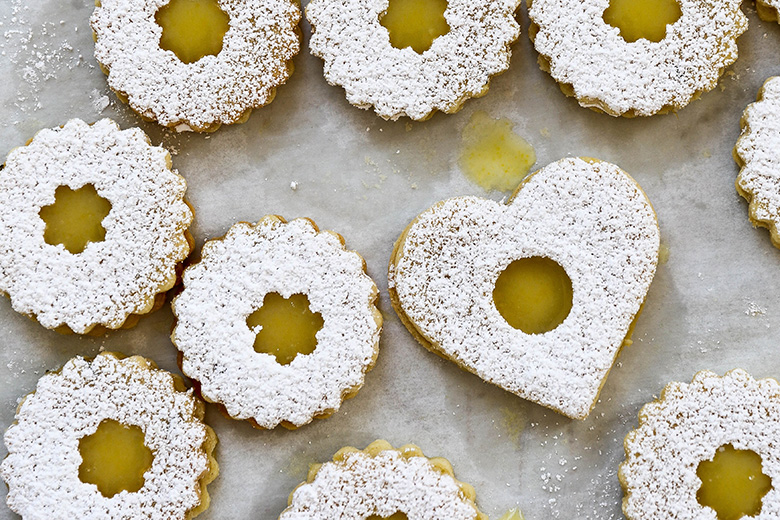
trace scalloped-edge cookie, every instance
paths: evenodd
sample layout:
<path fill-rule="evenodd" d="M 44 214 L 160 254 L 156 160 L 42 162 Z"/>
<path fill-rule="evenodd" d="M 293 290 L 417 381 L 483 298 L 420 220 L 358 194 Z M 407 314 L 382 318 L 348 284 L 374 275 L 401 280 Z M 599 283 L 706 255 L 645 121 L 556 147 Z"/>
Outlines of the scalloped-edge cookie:
<path fill-rule="evenodd" d="M 602 111 L 613 116 L 646 116 L 681 109 L 701 94 L 714 88 L 724 69 L 737 59 L 737 39 L 748 27 L 747 19 L 740 10 L 741 0 L 678 0 L 682 14 L 676 22 L 667 26 L 666 36 L 658 43 L 643 39 L 628 43 L 620 34 L 620 30 L 604 22 L 603 15 L 611 0 L 534 0 L 529 2 L 530 36 L 538 53 L 541 68 L 550 73 L 567 96 L 575 97 L 581 106 Z"/>
<path fill-rule="evenodd" d="M 215 131 L 220 125 L 247 121 L 252 109 L 266 105 L 274 99 L 276 88 L 287 80 L 292 72 L 292 59 L 300 49 L 300 32 L 298 26 L 301 14 L 298 0 L 219 0 L 219 6 L 229 17 L 229 28 L 224 37 L 221 51 L 216 55 L 208 55 L 193 63 L 184 63 L 171 51 L 160 47 L 162 28 L 155 22 L 155 13 L 170 0 L 100 0 L 90 20 L 95 36 L 95 57 L 107 75 L 110 88 L 137 113 L 164 126 L 197 131 Z"/>
<path fill-rule="evenodd" d="M 780 11 L 780 3 L 776 0 L 756 0 L 756 10 L 760 18 L 765 21 L 774 22 L 778 22 L 778 11 Z"/>
<path fill-rule="evenodd" d="M 101 353 L 91 361 L 78 357 L 70 360 L 60 370 L 48 373 L 39 380 L 35 392 L 24 398 L 17 411 L 15 423 L 6 431 L 4 439 L 8 454 L 0 466 L 0 474 L 9 487 L 7 501 L 9 508 L 25 518 L 59 518 L 190 519 L 209 507 L 209 497 L 206 487 L 218 474 L 218 465 L 212 455 L 217 439 L 212 429 L 203 423 L 204 404 L 185 389 L 181 378 L 156 367 L 152 361 L 138 356 L 124 358 L 114 353 Z M 94 484 L 84 483 L 78 476 L 82 457 L 79 450 L 79 440 L 95 433 L 100 423 L 106 419 L 140 428 L 144 434 L 144 444 L 155 454 L 151 466 L 144 475 L 144 485 L 136 492 L 123 491 L 107 499 Z"/>
<path fill-rule="evenodd" d="M 551 164 L 527 177 L 506 204 L 475 197 L 457 197 L 440 202 L 417 217 L 399 237 L 390 261 L 388 283 L 392 304 L 402 321 L 422 345 L 497 386 L 573 418 L 584 419 L 592 409 L 613 362 L 630 334 L 654 275 L 658 260 L 659 232 L 654 211 L 639 185 L 616 165 L 591 159 L 567 158 Z M 558 327 L 540 334 L 528 334 L 510 325 L 498 311 L 492 295 L 499 275 L 514 261 L 532 257 L 547 257 L 562 266 L 572 283 L 572 307 Z"/>
<path fill-rule="evenodd" d="M 177 320 L 171 339 L 181 353 L 181 366 L 184 373 L 199 382 L 201 394 L 207 401 L 221 404 L 229 416 L 250 421 L 254 426 L 269 429 L 281 424 L 288 428 L 297 428 L 316 418 L 325 418 L 338 410 L 343 400 L 356 394 L 376 360 L 382 317 L 375 305 L 379 290 L 365 271 L 365 262 L 358 253 L 346 250 L 342 236 L 330 231 L 321 232 L 310 219 L 297 219 L 287 222 L 279 216 L 266 216 L 256 224 L 242 222 L 233 226 L 223 238 L 209 241 L 204 245 L 200 262 L 187 268 L 183 275 L 183 292 L 171 303 Z M 309 354 L 298 355 L 288 364 L 280 364 L 273 355 L 254 351 L 255 332 L 247 324 L 248 316 L 263 305 L 265 296 L 274 292 L 285 298 L 301 293 L 309 299 L 311 312 L 321 313 L 323 324 L 316 336 L 316 349 Z"/>
<path fill-rule="evenodd" d="M 711 460 L 720 447 L 730 444 L 737 450 L 750 450 L 761 456 L 763 472 L 776 484 L 763 498 L 760 514 L 748 518 L 759 520 L 767 520 L 780 518 L 780 490 L 776 487 L 780 479 L 780 447 L 777 437 L 780 426 L 780 385 L 773 379 L 756 380 L 743 370 L 737 368 L 721 377 L 709 370 L 697 373 L 690 384 L 674 382 L 667 385 L 658 400 L 644 406 L 639 413 L 639 427 L 627 435 L 624 442 L 626 459 L 620 466 L 619 477 L 624 490 L 623 510 L 628 520 L 657 520 L 698 518 L 716 520 L 715 511 L 698 503 L 697 492 L 702 484 L 697 475 L 697 467 L 702 461 Z"/>
<path fill-rule="evenodd" d="M 741 118 L 741 134 L 733 150 L 734 159 L 741 168 L 736 181 L 736 191 L 749 202 L 749 219 L 753 225 L 769 229 L 772 243 L 780 249 L 780 234 L 777 229 L 780 218 L 780 123 L 780 77 L 771 77 L 765 81 L 757 96 L 757 101 L 747 106 Z"/>
<path fill-rule="evenodd" d="M 175 285 L 178 267 L 191 250 L 188 228 L 194 215 L 184 199 L 187 183 L 171 166 L 170 154 L 163 148 L 151 145 L 148 137 L 138 128 L 122 130 L 112 120 L 104 119 L 90 125 L 80 120 L 72 120 L 60 128 L 42 130 L 26 145 L 11 151 L 0 174 L 0 291 L 9 296 L 14 310 L 34 318 L 46 328 L 67 332 L 99 334 L 106 330 L 135 325 L 139 316 L 148 313 L 163 305 L 166 291 Z M 55 203 L 55 190 L 61 186 L 78 189 L 91 184 L 99 196 L 111 203 L 111 210 L 102 222 L 106 234 L 103 241 L 88 243 L 82 252 L 73 255 L 62 244 L 52 245 L 45 241 L 46 224 L 39 214 L 42 208 Z"/>
<path fill-rule="evenodd" d="M 487 520 L 487 515 L 479 511 L 475 503 L 475 492 L 472 486 L 456 480 L 451 464 L 444 458 L 427 458 L 417 446 L 409 444 L 395 450 L 387 441 L 377 440 L 361 451 L 351 447 L 342 448 L 334 456 L 332 461 L 311 466 L 306 482 L 301 483 L 289 496 L 288 507 L 280 515 L 279 520 L 363 520 L 372 515 L 386 518 L 398 512 L 404 513 L 411 520 Z"/>
<path fill-rule="evenodd" d="M 449 0 L 444 16 L 450 28 L 449 32 L 436 38 L 429 49 L 419 54 L 409 47 L 398 49 L 391 45 L 388 30 L 379 23 L 388 6 L 388 0 L 313 0 L 306 6 L 306 15 L 312 27 L 311 54 L 324 59 L 324 75 L 329 84 L 343 87 L 350 104 L 366 109 L 372 107 L 381 118 L 393 120 L 405 115 L 414 120 L 426 120 L 437 110 L 447 113 L 457 112 L 468 98 L 483 96 L 487 92 L 490 78 L 508 69 L 511 53 L 510 46 L 519 36 L 520 28 L 513 16 L 520 0 Z"/>

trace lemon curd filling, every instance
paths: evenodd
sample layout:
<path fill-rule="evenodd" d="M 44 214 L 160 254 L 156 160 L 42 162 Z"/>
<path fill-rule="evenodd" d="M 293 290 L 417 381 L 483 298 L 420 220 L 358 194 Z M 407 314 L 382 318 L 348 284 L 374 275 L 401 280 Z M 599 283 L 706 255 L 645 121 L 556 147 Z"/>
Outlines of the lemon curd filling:
<path fill-rule="evenodd" d="M 208 55 L 216 55 L 222 50 L 223 38 L 229 27 L 229 16 L 219 8 L 218 0 L 171 0 L 168 4 L 159 9 L 155 16 L 156 23 L 163 29 L 160 41 L 160 47 L 165 50 L 170 50 L 184 63 L 193 63 Z"/>
<path fill-rule="evenodd" d="M 150 449 L 144 445 L 144 432 L 138 426 L 127 426 L 113 420 L 107 419 L 102 421 L 94 434 L 82 438 L 79 442 L 79 451 L 83 461 L 79 468 L 79 478 L 82 482 L 95 484 L 103 495 L 109 498 L 122 491 L 136 492 L 144 485 L 144 474 L 151 466 L 154 457 Z"/>
<path fill-rule="evenodd" d="M 380 20 L 380 24 L 389 31 L 391 46 L 401 49 L 410 47 L 418 53 L 422 53 L 429 49 L 434 39 L 449 32 L 450 28 L 444 17 L 444 13 L 447 7 L 447 0 L 389 0 L 388 8 L 384 16 Z"/>
<path fill-rule="evenodd" d="M 98 195 L 93 185 L 88 184 L 74 191 L 69 186 L 59 186 L 55 191 L 55 203 L 40 209 L 39 216 L 45 222 L 44 241 L 51 245 L 62 244 L 70 253 L 77 254 L 82 252 L 89 242 L 99 242 L 105 240 L 105 230 L 101 223 L 111 210 L 111 203 Z"/>
<path fill-rule="evenodd" d="M 676 0 L 611 0 L 609 7 L 603 12 L 603 20 L 608 24 L 619 29 L 622 37 L 628 42 L 634 42 L 642 38 L 655 42 L 659 42 L 665 37 L 667 25 L 676 22 L 681 16 L 681 10 Z"/>
<path fill-rule="evenodd" d="M 754 516 L 760 513 L 763 498 L 772 487 L 771 478 L 763 474 L 761 457 L 751 450 L 736 450 L 730 444 L 719 448 L 711 461 L 702 461 L 697 468 L 697 476 L 703 482 L 697 494 L 697 499 L 701 505 L 712 508 L 717 514 L 718 520 L 737 520 L 745 516 Z"/>
<path fill-rule="evenodd" d="M 407 515 L 401 511 L 395 513 L 388 517 L 382 517 L 377 515 L 373 515 L 369 516 L 366 520 L 408 520 Z"/>
<path fill-rule="evenodd" d="M 459 166 L 470 179 L 482 187 L 489 190 L 493 189 L 505 191 L 515 188 L 526 175 L 536 160 L 535 152 L 531 144 L 512 131 L 513 123 L 507 119 L 493 119 L 484 112 L 476 111 L 462 133 L 462 146 L 459 158 Z"/>
<path fill-rule="evenodd" d="M 295 294 L 286 299 L 277 293 L 270 293 L 265 296 L 262 306 L 247 318 L 247 326 L 254 331 L 258 329 L 254 344 L 255 352 L 273 354 L 279 364 L 286 365 L 292 362 L 298 354 L 304 355 L 312 353 L 315 349 L 317 344 L 316 334 L 322 327 L 324 322 L 320 313 L 314 313 L 310 311 L 308 298 L 302 294 Z"/>
<path fill-rule="evenodd" d="M 551 259 L 542 257 L 529 257 L 512 262 L 498 277 L 493 293 L 494 302 L 498 311 L 511 326 L 528 334 L 540 334 L 554 329 L 563 322 L 571 310 L 573 293 L 571 280 L 562 267 Z"/>

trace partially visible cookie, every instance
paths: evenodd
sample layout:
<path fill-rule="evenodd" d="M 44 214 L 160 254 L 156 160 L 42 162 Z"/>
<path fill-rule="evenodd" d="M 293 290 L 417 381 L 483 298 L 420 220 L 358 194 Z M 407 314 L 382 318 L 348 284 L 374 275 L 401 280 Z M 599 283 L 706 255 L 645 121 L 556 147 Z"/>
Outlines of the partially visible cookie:
<path fill-rule="evenodd" d="M 780 76 L 767 79 L 758 93 L 757 102 L 748 105 L 741 118 L 741 134 L 733 150 L 734 159 L 741 168 L 736 181 L 737 192 L 749 202 L 749 218 L 753 225 L 769 229 L 772 242 L 776 247 L 780 247 L 780 233 L 777 226 L 780 221 Z"/>
<path fill-rule="evenodd" d="M 401 512 L 411 520 L 487 520 L 487 515 L 480 512 L 475 503 L 475 493 L 473 487 L 456 479 L 451 464 L 444 458 L 427 458 L 417 446 L 407 445 L 395 450 L 387 441 L 377 440 L 361 451 L 351 447 L 342 448 L 334 456 L 332 461 L 311 466 L 307 480 L 298 486 L 290 495 L 287 507 L 278 520 L 362 520 L 375 516 L 386 518 Z"/>
<path fill-rule="evenodd" d="M 220 404 L 232 418 L 249 420 L 256 427 L 273 428 L 280 424 L 290 428 L 302 426 L 315 418 L 324 418 L 338 410 L 343 399 L 353 396 L 363 384 L 365 373 L 373 367 L 377 354 L 382 318 L 375 305 L 378 293 L 375 284 L 365 272 L 365 262 L 357 252 L 345 250 L 343 237 L 328 231 L 320 232 L 314 223 L 306 218 L 287 222 L 276 216 L 266 216 L 256 224 L 238 223 L 222 238 L 204 244 L 201 262 L 186 268 L 183 277 L 184 290 L 172 303 L 177 322 L 171 338 L 180 352 L 183 373 L 199 382 L 202 395 L 206 400 Z"/>
<path fill-rule="evenodd" d="M 9 508 L 25 518 L 57 518 L 190 519 L 209 507 L 209 497 L 205 487 L 218 475 L 218 466 L 212 455 L 217 439 L 212 429 L 203 423 L 204 404 L 185 389 L 180 378 L 157 368 L 153 362 L 137 356 L 123 359 L 118 354 L 102 353 L 91 361 L 78 357 L 71 360 L 60 370 L 49 373 L 40 379 L 35 392 L 27 396 L 18 407 L 15 423 L 5 433 L 4 439 L 8 454 L 0 466 L 0 474 L 8 485 L 7 501 Z M 108 492 L 105 486 L 115 486 L 114 480 L 129 477 L 116 469 L 127 471 L 127 465 L 136 466 L 135 461 L 128 462 L 127 455 L 134 447 L 124 434 L 133 430 L 138 431 L 150 460 L 137 486 Z M 116 437 L 97 441 L 92 452 L 85 451 L 85 443 L 107 424 L 117 426 L 126 444 L 116 442 Z"/>
<path fill-rule="evenodd" d="M 780 9 L 780 3 L 776 0 L 756 0 L 756 9 L 759 16 L 762 20 L 767 21 L 774 22 L 778 21 L 778 12 Z"/>

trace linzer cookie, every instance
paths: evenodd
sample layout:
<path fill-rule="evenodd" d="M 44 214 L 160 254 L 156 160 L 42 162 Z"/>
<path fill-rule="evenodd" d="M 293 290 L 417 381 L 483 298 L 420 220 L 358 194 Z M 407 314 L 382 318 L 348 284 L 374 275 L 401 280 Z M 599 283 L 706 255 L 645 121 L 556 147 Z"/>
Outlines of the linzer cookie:
<path fill-rule="evenodd" d="M 553 163 L 526 178 L 506 204 L 474 197 L 460 197 L 441 201 L 417 217 L 399 237 L 390 261 L 388 281 L 393 307 L 412 334 L 425 347 L 499 387 L 579 420 L 589 415 L 609 371 L 623 344 L 627 342 L 658 264 L 659 232 L 654 212 L 644 193 L 633 179 L 613 164 L 575 157 Z"/>
<path fill-rule="evenodd" d="M 363 258 L 355 252 L 345 250 L 343 238 L 332 232 L 321 232 L 308 218 L 286 222 L 277 216 L 266 216 L 256 224 L 240 223 L 233 226 L 223 238 L 210 241 L 204 246 L 201 261 L 185 270 L 183 277 L 184 291 L 173 301 L 173 310 L 178 320 L 171 339 L 180 351 L 182 371 L 200 383 L 200 390 L 206 400 L 220 404 L 232 418 L 248 420 L 257 427 L 273 428 L 280 424 L 289 428 L 300 427 L 315 418 L 327 417 L 339 408 L 343 399 L 353 396 L 363 384 L 365 373 L 375 364 L 382 318 L 375 306 L 378 290 L 366 272 Z"/>

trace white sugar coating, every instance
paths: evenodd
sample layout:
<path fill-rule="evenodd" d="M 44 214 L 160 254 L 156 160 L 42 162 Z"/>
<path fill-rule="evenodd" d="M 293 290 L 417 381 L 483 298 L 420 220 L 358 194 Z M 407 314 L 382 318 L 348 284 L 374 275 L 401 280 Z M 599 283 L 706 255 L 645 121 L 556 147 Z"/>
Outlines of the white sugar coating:
<path fill-rule="evenodd" d="M 394 307 L 421 338 L 426 346 L 456 362 L 459 366 L 513 393 L 574 418 L 585 418 L 595 403 L 601 387 L 644 300 L 658 262 L 659 232 L 653 209 L 638 185 L 615 165 L 572 158 L 550 164 L 528 178 L 508 205 L 470 196 L 444 200 L 420 215 L 402 236 L 388 273 Z M 527 334 L 510 326 L 497 310 L 492 295 L 498 277 L 512 261 L 535 256 L 550 258 L 563 267 L 572 282 L 573 302 L 569 315 L 557 328 L 542 334 Z"/>
<path fill-rule="evenodd" d="M 289 507 L 280 515 L 279 520 L 364 520 L 372 514 L 385 518 L 399 511 L 405 513 L 409 520 L 476 520 L 483 517 L 476 508 L 472 498 L 465 496 L 460 484 L 451 474 L 436 467 L 424 456 L 405 457 L 397 450 L 387 449 L 372 456 L 364 451 L 354 451 L 346 454 L 339 460 L 325 463 L 319 468 L 313 481 L 302 484 L 293 493 Z"/>
<path fill-rule="evenodd" d="M 626 461 L 620 467 L 620 479 L 626 494 L 623 504 L 624 513 L 629 520 L 651 520 L 686 519 L 717 520 L 715 511 L 700 505 L 695 495 L 702 484 L 696 473 L 699 463 L 713 458 L 718 448 L 730 443 L 736 450 L 750 450 L 761 456 L 762 472 L 772 479 L 773 487 L 763 498 L 760 514 L 749 518 L 757 520 L 780 519 L 780 408 L 780 385 L 773 379 L 755 380 L 742 370 L 735 370 L 722 377 L 708 371 L 698 372 L 691 384 L 671 383 L 665 388 L 660 400 L 642 407 L 639 427 L 627 436 L 625 442 Z"/>
<path fill-rule="evenodd" d="M 0 175 L 0 291 L 8 294 L 15 311 L 35 317 L 47 329 L 66 325 L 76 333 L 86 333 L 98 324 L 113 329 L 119 328 L 130 314 L 142 314 L 151 311 L 157 294 L 172 288 L 176 278 L 175 267 L 189 254 L 190 248 L 184 234 L 194 216 L 183 199 L 186 188 L 185 180 L 169 167 L 170 156 L 165 149 L 150 145 L 147 136 L 138 128 L 121 131 L 114 121 L 104 119 L 90 126 L 79 120 L 69 121 L 64 127 L 39 131 L 29 145 L 12 150 Z M 73 255 L 61 245 L 49 245 L 44 240 L 45 223 L 39 215 L 41 208 L 55 203 L 55 191 L 60 185 L 76 190 L 88 184 L 94 185 L 98 195 L 111 203 L 111 211 L 101 223 L 106 232 L 104 241 L 88 243 L 83 252 Z"/>
<path fill-rule="evenodd" d="M 508 68 L 511 54 L 510 45 L 520 35 L 520 28 L 513 17 L 520 0 L 449 0 L 444 16 L 450 28 L 449 32 L 435 39 L 428 50 L 419 54 L 409 47 L 402 49 L 392 47 L 387 29 L 380 24 L 380 19 L 387 10 L 389 0 L 311 0 L 306 9 L 306 15 L 312 26 L 313 33 L 309 44 L 312 54 L 324 59 L 324 75 L 329 84 L 344 87 L 349 103 L 362 108 L 373 107 L 380 117 L 395 120 L 404 115 L 416 120 L 426 119 L 436 110 L 451 113 L 457 111 L 467 98 L 480 96 L 486 92 L 490 78 Z"/>
<path fill-rule="evenodd" d="M 676 22 L 667 26 L 666 37 L 657 43 L 642 39 L 629 43 L 620 36 L 620 30 L 603 21 L 603 15 L 611 0 L 533 0 L 529 8 L 529 17 L 538 30 L 533 43 L 554 79 L 562 85 L 570 85 L 581 106 L 598 108 L 612 115 L 650 115 L 663 111 L 682 108 L 701 93 L 713 89 L 724 68 L 737 60 L 736 38 L 747 29 L 747 19 L 739 9 L 741 0 L 678 0 L 682 15 Z"/>
<path fill-rule="evenodd" d="M 90 19 L 96 36 L 95 57 L 108 71 L 108 86 L 127 98 L 131 107 L 142 116 L 156 120 L 164 126 L 174 126 L 183 123 L 197 130 L 213 129 L 217 125 L 237 122 L 250 108 L 264 106 L 273 99 L 275 88 L 286 81 L 292 70 L 288 63 L 299 50 L 298 23 L 300 19 L 300 9 L 297 0 L 219 0 L 219 6 L 229 17 L 229 28 L 223 39 L 222 50 L 216 55 L 208 55 L 190 64 L 183 63 L 173 52 L 160 47 L 162 28 L 155 22 L 155 13 L 170 0 L 102 0 Z"/>
<path fill-rule="evenodd" d="M 39 380 L 36 391 L 25 398 L 16 415 L 16 421 L 7 431 L 4 438 L 8 453 L 0 468 L 0 474 L 9 487 L 7 501 L 9 508 L 25 518 L 120 519 L 182 519 L 201 502 L 201 479 L 210 472 L 210 459 L 203 446 L 213 434 L 200 420 L 203 413 L 202 404 L 188 392 L 175 391 L 172 374 L 154 368 L 154 364 L 138 357 L 119 360 L 114 354 L 100 354 L 91 362 L 79 357 L 70 360 L 60 371 L 47 374 Z M 140 427 L 144 434 L 144 443 L 154 454 L 152 465 L 144 475 L 144 485 L 136 492 L 123 491 L 110 498 L 105 497 L 94 484 L 82 482 L 78 476 L 82 459 L 79 449 L 79 439 L 95 433 L 100 423 L 108 418 L 124 425 Z"/>
<path fill-rule="evenodd" d="M 780 77 L 772 77 L 765 82 L 758 96 L 758 101 L 749 105 L 744 112 L 742 119 L 742 132 L 734 149 L 736 161 L 742 166 L 736 183 L 737 189 L 750 203 L 749 210 L 750 218 L 755 224 L 770 228 L 773 243 L 780 248 L 780 236 L 777 231 L 780 220 Z"/>
<path fill-rule="evenodd" d="M 186 269 L 184 276 L 184 290 L 172 303 L 178 321 L 172 336 L 173 342 L 182 353 L 182 371 L 200 382 L 202 395 L 206 400 L 222 404 L 232 418 L 252 420 L 259 427 L 272 428 L 281 423 L 300 426 L 338 409 L 343 398 L 357 391 L 363 384 L 365 372 L 373 366 L 377 351 L 382 319 L 375 306 L 377 287 L 365 272 L 363 260 L 357 253 L 345 250 L 340 237 L 332 232 L 320 232 L 308 219 L 297 219 L 287 223 L 277 217 L 266 217 L 255 225 L 240 223 L 232 227 L 224 238 L 208 242 L 203 248 L 202 261 Z M 302 293 L 308 298 L 310 311 L 321 314 L 324 324 L 316 335 L 317 345 L 312 354 L 296 356 L 288 365 L 279 364 L 274 355 L 254 351 L 255 332 L 247 325 L 247 317 L 261 306 L 268 293 L 277 293 L 285 298 Z"/>

